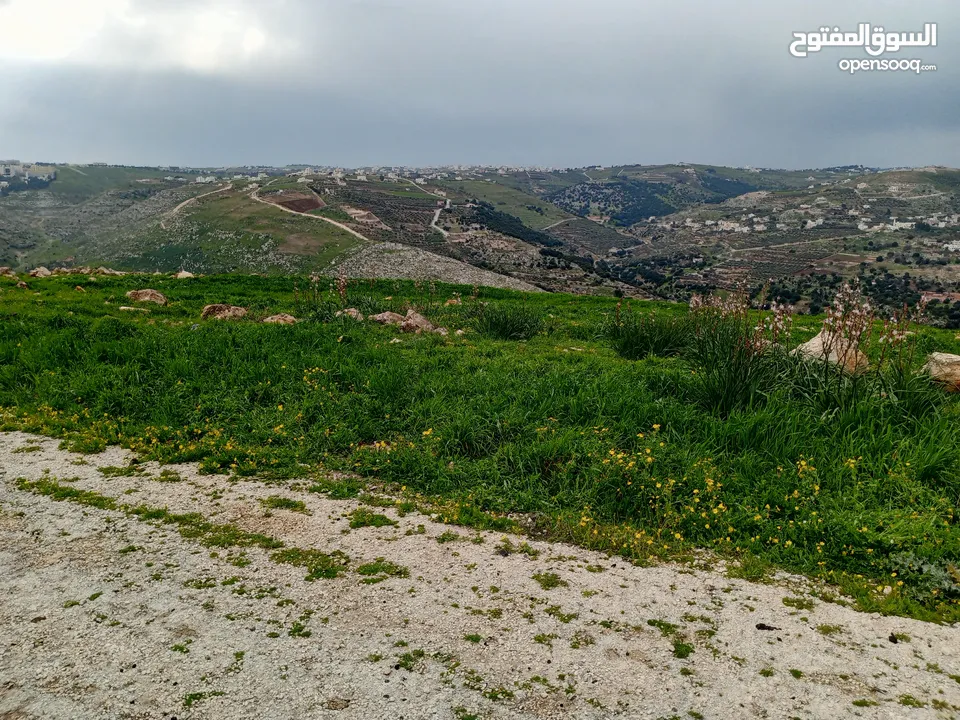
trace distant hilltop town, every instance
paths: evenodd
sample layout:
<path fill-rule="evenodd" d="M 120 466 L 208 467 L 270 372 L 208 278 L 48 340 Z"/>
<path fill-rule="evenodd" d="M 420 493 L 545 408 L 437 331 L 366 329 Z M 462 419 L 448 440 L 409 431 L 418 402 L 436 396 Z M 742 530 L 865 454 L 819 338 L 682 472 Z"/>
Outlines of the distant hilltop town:
<path fill-rule="evenodd" d="M 24 163 L 17 160 L 0 160 L 0 194 L 12 185 L 16 184 L 49 183 L 57 178 L 57 170 L 53 166 L 30 163 Z"/>

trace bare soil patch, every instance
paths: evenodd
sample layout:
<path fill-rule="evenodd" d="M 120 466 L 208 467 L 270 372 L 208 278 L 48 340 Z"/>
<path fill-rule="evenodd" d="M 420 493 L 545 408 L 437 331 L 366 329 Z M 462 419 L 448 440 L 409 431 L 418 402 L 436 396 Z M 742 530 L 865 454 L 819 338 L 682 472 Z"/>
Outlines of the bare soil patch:
<path fill-rule="evenodd" d="M 813 597 L 809 581 L 784 574 L 766 586 L 729 578 L 720 563 L 639 567 L 581 548 L 444 525 L 433 517 L 309 492 L 310 481 L 272 483 L 199 474 L 195 465 L 130 465 L 133 455 L 117 448 L 86 457 L 58 450 L 58 441 L 20 433 L 4 433 L 0 443 L 0 718 L 465 718 L 694 718 L 947 717 L 960 706 L 960 635 L 957 628 L 865 614 Z M 283 543 L 283 556 L 263 547 L 208 544 L 145 508 L 192 517 Z M 345 564 L 336 577 L 311 579 L 290 557 L 309 552 L 343 554 Z M 44 480 L 65 488 L 88 503 L 55 499 L 36 490 Z M 111 498 L 110 510 L 94 506 L 89 498 Z"/>

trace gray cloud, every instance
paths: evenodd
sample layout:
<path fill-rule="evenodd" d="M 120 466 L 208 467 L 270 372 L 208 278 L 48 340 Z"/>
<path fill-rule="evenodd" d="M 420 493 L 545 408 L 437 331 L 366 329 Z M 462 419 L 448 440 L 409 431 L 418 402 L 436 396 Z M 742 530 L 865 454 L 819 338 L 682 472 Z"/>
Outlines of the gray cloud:
<path fill-rule="evenodd" d="M 949 0 L 904 3 L 852 0 L 842 5 L 828 1 L 692 0 L 538 0 L 453 3 L 443 0 L 295 0 L 218 2 L 141 0 L 130 4 L 130 15 L 152 19 L 145 25 L 106 22 L 97 41 L 99 50 L 45 63 L 9 57 L 0 84 L 0 155 L 83 161 L 211 164 L 300 162 L 350 165 L 377 164 L 494 163 L 564 165 L 686 161 L 796 167 L 864 162 L 873 165 L 960 164 L 960 46 L 950 39 L 960 8 Z M 866 57 L 862 52 L 830 48 L 800 60 L 787 52 L 793 31 L 809 31 L 827 24 L 853 30 L 860 21 L 880 24 L 892 31 L 914 31 L 929 21 L 939 23 L 940 46 L 915 53 L 939 71 L 920 75 L 867 73 L 850 76 L 836 68 L 841 57 Z M 219 15 L 203 15 L 204 9 L 222 12 L 229 34 L 204 34 Z M 187 28 L 178 36 L 172 22 Z"/>

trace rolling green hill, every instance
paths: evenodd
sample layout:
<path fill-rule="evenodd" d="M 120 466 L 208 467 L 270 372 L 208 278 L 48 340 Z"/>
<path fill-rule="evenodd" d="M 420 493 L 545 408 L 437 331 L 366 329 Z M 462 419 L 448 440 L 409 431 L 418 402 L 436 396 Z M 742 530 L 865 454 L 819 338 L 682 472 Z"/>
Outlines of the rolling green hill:
<path fill-rule="evenodd" d="M 191 182 L 195 179 L 196 175 L 145 168 L 106 166 L 86 166 L 65 165 L 57 167 L 57 178 L 50 184 L 49 189 L 52 194 L 59 198 L 72 203 L 82 202 L 109 190 L 119 191 L 141 189 L 151 184 L 174 185 L 163 181 L 165 177 L 182 177 Z M 142 183 L 145 179 L 151 183 Z"/>
<path fill-rule="evenodd" d="M 440 183 L 458 200 L 479 199 L 493 205 L 495 209 L 517 217 L 530 228 L 538 230 L 571 217 L 570 213 L 565 212 L 554 205 L 535 196 L 499 182 L 489 182 L 482 180 L 467 180 Z"/>

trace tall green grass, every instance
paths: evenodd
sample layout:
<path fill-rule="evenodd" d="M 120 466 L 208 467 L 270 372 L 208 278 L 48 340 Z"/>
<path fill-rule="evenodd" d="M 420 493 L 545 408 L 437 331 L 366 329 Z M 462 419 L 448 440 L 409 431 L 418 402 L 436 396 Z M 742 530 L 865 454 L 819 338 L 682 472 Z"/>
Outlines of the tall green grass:
<path fill-rule="evenodd" d="M 566 538 L 633 557 L 676 552 L 694 545 L 768 562 L 843 584 L 869 609 L 945 619 L 960 619 L 960 584 L 949 585 L 960 556 L 957 504 L 960 500 L 960 402 L 913 373 L 843 378 L 783 354 L 761 352 L 761 370 L 752 369 L 753 355 L 730 362 L 737 334 L 701 337 L 679 356 L 626 360 L 590 331 L 615 313 L 614 300 L 483 290 L 475 301 L 469 289 L 387 282 L 349 284 L 345 304 L 376 311 L 421 307 L 436 324 L 471 330 L 464 338 L 406 335 L 396 345 L 397 329 L 323 314 L 290 327 L 257 324 L 255 318 L 273 312 L 295 312 L 293 279 L 212 277 L 182 283 L 135 277 L 87 281 L 85 294 L 74 290 L 77 278 L 31 281 L 39 296 L 0 283 L 0 427 L 61 436 L 72 448 L 94 450 L 115 442 L 162 461 L 198 461 L 207 472 L 291 476 L 304 472 L 301 463 L 345 469 L 456 502 L 460 520 L 480 511 L 532 513 L 537 522 Z M 126 289 L 156 284 L 172 303 L 136 317 L 116 311 Z M 251 306 L 251 321 L 199 321 L 200 308 L 210 301 Z M 920 339 L 945 352 L 960 351 L 952 334 L 923 329 Z M 489 333 L 473 323 L 492 308 L 523 322 L 491 322 Z M 463 306 L 442 304 L 456 290 L 464 297 Z M 528 341 L 505 340 L 518 325 Z M 325 302 L 345 303 L 324 285 Z M 797 334 L 810 335 L 817 329 L 807 324 Z M 673 306 L 655 312 L 678 315 Z"/>
<path fill-rule="evenodd" d="M 542 313 L 521 303 L 477 303 L 469 307 L 468 317 L 472 320 L 472 328 L 482 335 L 502 340 L 529 340 L 539 333 L 545 327 Z"/>
<path fill-rule="evenodd" d="M 681 355 L 690 346 L 693 335 L 693 326 L 690 318 L 685 315 L 675 315 L 661 312 L 633 310 L 630 304 L 624 309 L 618 304 L 616 313 L 603 324 L 603 335 L 618 354 L 626 359 L 637 360 L 653 355 L 663 357 L 671 357 Z"/>

